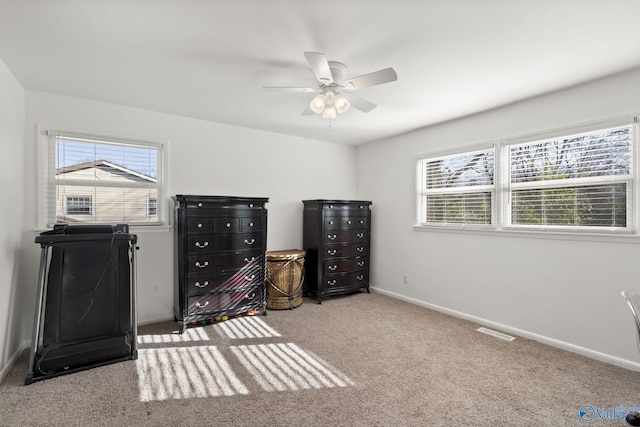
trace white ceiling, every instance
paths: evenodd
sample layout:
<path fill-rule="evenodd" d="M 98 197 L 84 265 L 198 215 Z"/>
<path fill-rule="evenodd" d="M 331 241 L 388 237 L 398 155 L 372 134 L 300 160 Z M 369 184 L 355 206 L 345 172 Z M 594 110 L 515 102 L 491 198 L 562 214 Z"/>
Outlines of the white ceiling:
<path fill-rule="evenodd" d="M 342 144 L 356 145 L 485 110 L 640 66 L 640 1 L 636 0 L 195 0 L 0 0 L 0 57 L 25 89 L 55 93 Z M 314 79 L 302 52 L 323 51 L 329 59 L 347 64 L 347 79 L 391 66 L 397 71 L 398 81 L 360 90 L 357 94 L 379 106 L 367 114 L 352 109 L 332 121 L 316 116 L 300 116 L 314 94 L 265 92 L 261 86 L 314 86 Z"/>

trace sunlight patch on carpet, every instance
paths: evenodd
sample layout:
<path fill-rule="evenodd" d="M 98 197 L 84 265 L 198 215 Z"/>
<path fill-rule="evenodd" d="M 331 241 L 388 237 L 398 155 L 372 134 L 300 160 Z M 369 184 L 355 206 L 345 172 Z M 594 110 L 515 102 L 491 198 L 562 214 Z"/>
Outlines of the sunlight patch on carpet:
<path fill-rule="evenodd" d="M 238 394 L 248 394 L 248 391 L 232 370 L 218 349 L 214 346 L 198 346 L 194 347 L 177 347 L 150 349 L 139 349 L 136 364 L 140 396 L 140 400 L 144 402 L 172 399 L 183 399 L 203 397 L 232 396 Z"/>
<path fill-rule="evenodd" d="M 354 384 L 350 379 L 333 367 L 312 353 L 303 350 L 293 343 L 246 345 L 230 347 L 231 350 L 265 391 L 278 391 L 346 387 Z"/>
<path fill-rule="evenodd" d="M 139 344 L 149 344 L 172 343 L 183 342 L 204 341 L 208 341 L 210 338 L 204 328 L 191 328 L 193 329 L 188 329 L 182 334 L 175 333 L 171 334 L 141 335 L 139 335 L 137 340 Z"/>
<path fill-rule="evenodd" d="M 219 323 L 214 326 L 220 334 L 226 336 L 231 339 L 262 338 L 278 337 L 282 336 L 279 333 L 269 326 L 260 318 L 250 316 L 252 317 L 240 317 Z"/>

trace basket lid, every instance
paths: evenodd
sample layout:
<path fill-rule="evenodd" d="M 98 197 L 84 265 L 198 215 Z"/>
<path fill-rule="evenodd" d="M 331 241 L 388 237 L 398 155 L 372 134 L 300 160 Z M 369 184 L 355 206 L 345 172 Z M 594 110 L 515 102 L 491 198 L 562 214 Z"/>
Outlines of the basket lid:
<path fill-rule="evenodd" d="M 304 257 L 306 254 L 305 250 L 292 249 L 288 250 L 270 251 L 266 252 L 266 256 L 267 260 L 272 261 L 283 261 L 295 259 Z"/>

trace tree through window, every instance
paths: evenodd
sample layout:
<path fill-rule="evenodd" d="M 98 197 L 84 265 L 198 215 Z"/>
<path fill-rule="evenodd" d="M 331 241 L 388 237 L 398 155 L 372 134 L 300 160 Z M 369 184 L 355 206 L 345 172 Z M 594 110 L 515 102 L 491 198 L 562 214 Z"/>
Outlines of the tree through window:
<path fill-rule="evenodd" d="M 457 228 L 469 227 L 534 230 L 621 232 L 634 232 L 636 223 L 634 205 L 636 182 L 633 160 L 634 134 L 637 124 L 625 124 L 597 130 L 520 143 L 502 143 L 496 160 L 496 149 L 490 148 L 418 159 L 418 224 L 422 226 L 435 226 Z"/>
<path fill-rule="evenodd" d="M 509 146 L 510 188 L 510 225 L 565 227 L 604 227 L 627 228 L 628 203 L 632 174 L 631 162 L 632 142 L 632 126 L 617 128 L 543 141 Z"/>

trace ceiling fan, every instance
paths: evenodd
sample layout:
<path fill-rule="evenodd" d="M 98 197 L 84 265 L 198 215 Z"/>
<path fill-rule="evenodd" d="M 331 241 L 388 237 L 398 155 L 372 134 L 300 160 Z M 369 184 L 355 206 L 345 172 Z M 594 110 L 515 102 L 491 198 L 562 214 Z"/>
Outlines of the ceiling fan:
<path fill-rule="evenodd" d="M 351 106 L 365 113 L 375 108 L 375 104 L 352 93 L 352 91 L 397 80 L 397 75 L 394 69 L 390 67 L 346 80 L 345 79 L 347 67 L 342 63 L 334 61 L 328 61 L 324 53 L 314 52 L 303 52 L 316 80 L 317 88 L 301 87 L 263 87 L 264 90 L 290 92 L 317 93 L 305 110 L 302 115 L 322 114 L 322 118 L 335 118 L 337 114 L 346 112 Z"/>

